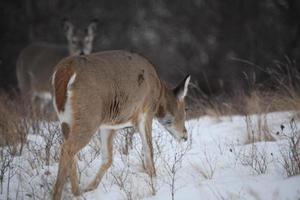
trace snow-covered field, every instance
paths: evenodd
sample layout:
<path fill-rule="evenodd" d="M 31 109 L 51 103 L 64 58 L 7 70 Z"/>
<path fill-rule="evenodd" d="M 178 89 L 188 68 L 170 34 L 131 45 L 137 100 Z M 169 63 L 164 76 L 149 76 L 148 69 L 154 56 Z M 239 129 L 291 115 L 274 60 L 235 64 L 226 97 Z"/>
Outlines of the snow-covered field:
<path fill-rule="evenodd" d="M 300 199 L 300 175 L 288 177 L 284 164 L 289 152 L 289 135 L 294 134 L 299 134 L 297 129 L 300 125 L 295 113 L 290 112 L 264 114 L 247 117 L 243 116 L 230 116 L 215 118 L 206 116 L 185 122 L 190 136 L 186 143 L 178 143 L 155 121 L 153 125 L 153 131 L 155 158 L 155 164 L 157 172 L 157 177 L 151 180 L 143 169 L 141 150 L 141 142 L 137 133 L 134 137 L 133 146 L 128 155 L 123 155 L 124 137 L 120 134 L 115 140 L 114 147 L 114 165 L 108 170 L 97 190 L 82 194 L 78 199 L 96 200 L 101 199 L 138 199 L 161 200 L 172 199 L 172 194 L 175 199 L 187 199 L 191 200 L 210 199 Z M 40 123 L 39 134 L 30 134 L 21 156 L 6 157 L 8 148 L 1 149 L 2 162 L 0 168 L 9 162 L 11 167 L 6 167 L 0 190 L 0 199 L 50 199 L 53 184 L 57 173 L 60 135 L 56 124 Z M 80 180 L 80 188 L 85 188 L 95 175 L 101 163 L 101 154 L 97 134 L 94 139 L 78 156 L 78 172 Z M 73 199 L 69 181 L 65 186 L 63 197 L 67 199 Z M 52 141 L 49 162 L 48 166 L 45 147 L 48 141 Z M 53 139 L 50 135 L 54 135 Z"/>

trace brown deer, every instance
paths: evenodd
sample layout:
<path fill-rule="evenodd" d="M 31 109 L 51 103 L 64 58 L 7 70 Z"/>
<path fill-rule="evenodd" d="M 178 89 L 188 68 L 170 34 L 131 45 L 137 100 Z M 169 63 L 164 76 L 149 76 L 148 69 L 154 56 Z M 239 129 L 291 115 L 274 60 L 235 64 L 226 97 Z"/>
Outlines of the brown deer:
<path fill-rule="evenodd" d="M 132 126 L 136 127 L 140 134 L 142 141 L 146 172 L 151 176 L 156 175 L 153 159 L 152 134 L 152 122 L 153 118 L 157 118 L 160 123 L 164 126 L 169 133 L 179 140 L 187 141 L 187 131 L 184 124 L 185 120 L 185 106 L 184 99 L 187 93 L 190 76 L 188 76 L 174 89 L 168 88 L 159 78 L 154 66 L 145 58 L 137 54 L 121 50 L 107 51 L 87 55 L 77 56 L 73 56 L 63 59 L 56 67 L 52 78 L 52 82 L 54 95 L 54 106 L 61 124 L 61 127 L 64 139 L 61 149 L 60 159 L 58 173 L 53 193 L 53 199 L 57 200 L 61 198 L 62 190 L 66 180 L 70 176 L 73 195 L 79 195 L 80 193 L 76 171 L 76 163 L 75 156 L 81 149 L 87 145 L 99 127 L 100 131 L 102 154 L 102 163 L 94 179 L 84 191 L 90 191 L 95 189 L 112 163 L 113 149 L 113 139 L 116 130 Z"/>
<path fill-rule="evenodd" d="M 52 97 L 51 94 L 51 81 L 50 81 L 53 70 L 56 64 L 62 59 L 70 55 L 74 55 L 87 54 L 91 53 L 96 29 L 97 21 L 95 20 L 92 21 L 85 30 L 82 30 L 74 27 L 74 25 L 68 20 L 64 20 L 64 25 L 65 35 L 68 42 L 68 46 L 61 45 L 48 43 L 35 43 L 31 44 L 22 50 L 19 56 L 17 61 L 16 72 L 19 88 L 21 93 L 24 98 L 33 101 L 41 100 L 41 105 L 47 104 Z"/>

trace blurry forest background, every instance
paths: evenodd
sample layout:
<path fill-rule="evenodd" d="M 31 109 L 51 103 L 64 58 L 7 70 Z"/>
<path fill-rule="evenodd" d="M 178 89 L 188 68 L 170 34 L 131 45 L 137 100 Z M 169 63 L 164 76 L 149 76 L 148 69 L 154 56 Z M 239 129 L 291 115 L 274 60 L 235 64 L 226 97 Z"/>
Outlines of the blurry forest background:
<path fill-rule="evenodd" d="M 63 33 L 61 20 L 67 16 L 76 26 L 86 26 L 94 17 L 99 20 L 96 39 L 94 45 L 94 51 L 113 49 L 126 49 L 138 52 L 149 58 L 159 70 L 160 76 L 172 84 L 176 83 L 188 73 L 192 74 L 193 83 L 198 83 L 201 91 L 207 95 L 234 94 L 242 89 L 251 89 L 253 83 L 266 85 L 270 88 L 277 87 L 272 80 L 272 69 L 280 68 L 279 72 L 285 74 L 298 70 L 300 58 L 300 0 L 166 0 L 162 1 L 154 0 L 134 0 L 126 1 L 108 0 L 83 0 L 79 1 L 67 0 L 27 0 L 23 1 L 11 0 L 0 0 L 1 25 L 0 40 L 0 83 L 1 89 L 8 91 L 17 88 L 15 72 L 16 59 L 22 48 L 35 41 L 43 41 L 63 44 L 67 43 Z"/>

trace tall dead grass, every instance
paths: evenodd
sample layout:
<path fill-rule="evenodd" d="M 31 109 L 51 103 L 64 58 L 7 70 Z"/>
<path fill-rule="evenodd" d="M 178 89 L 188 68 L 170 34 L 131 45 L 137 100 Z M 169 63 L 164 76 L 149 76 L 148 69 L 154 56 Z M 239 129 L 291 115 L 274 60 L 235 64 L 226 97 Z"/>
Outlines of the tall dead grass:
<path fill-rule="evenodd" d="M 188 118 L 195 118 L 203 115 L 207 115 L 215 117 L 218 117 L 226 115 L 235 115 L 233 114 L 246 115 L 259 114 L 280 111 L 300 111 L 300 71 L 295 63 L 287 58 L 286 58 L 285 62 L 274 61 L 274 66 L 265 69 L 262 67 L 258 66 L 268 77 L 263 83 L 258 83 L 255 76 L 251 77 L 245 76 L 248 85 L 246 90 L 242 90 L 242 89 L 232 92 L 235 95 L 229 95 L 224 93 L 216 96 L 209 96 L 202 91 L 200 86 L 196 83 L 192 83 L 190 87 L 192 91 L 189 96 L 190 108 L 188 112 Z M 257 66 L 253 63 L 249 64 Z"/>
<path fill-rule="evenodd" d="M 4 94 L 0 94 L 0 114 L 1 112 L 0 119 L 0 147 L 5 146 L 10 146 L 14 147 L 12 152 L 17 153 L 17 146 L 20 145 L 19 153 L 21 152 L 24 144 L 25 144 L 28 131 L 29 127 L 26 121 L 26 119 L 22 114 L 22 108 L 16 101 L 11 99 L 11 98 Z"/>

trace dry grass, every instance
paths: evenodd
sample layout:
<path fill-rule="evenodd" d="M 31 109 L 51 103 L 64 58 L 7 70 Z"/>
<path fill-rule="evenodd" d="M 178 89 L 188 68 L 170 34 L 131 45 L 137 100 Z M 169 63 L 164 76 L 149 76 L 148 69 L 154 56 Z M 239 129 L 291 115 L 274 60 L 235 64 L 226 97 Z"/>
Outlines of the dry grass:
<path fill-rule="evenodd" d="M 45 110 L 43 111 L 36 107 L 38 106 L 33 105 L 16 94 L 9 95 L 0 91 L 0 114 L 1 112 L 0 119 L 0 147 L 6 146 L 8 145 L 12 147 L 16 150 L 16 147 L 21 143 L 21 151 L 23 146 L 26 142 L 26 138 L 30 128 L 33 130 L 33 133 L 37 133 L 40 129 L 39 124 L 43 120 L 48 122 L 52 121 L 56 119 L 55 114 L 52 109 Z"/>
<path fill-rule="evenodd" d="M 26 138 L 28 130 L 28 126 L 27 125 L 26 120 L 21 113 L 21 110 L 17 103 L 12 100 L 7 96 L 2 94 L 1 96 L 0 94 L 0 114 L 1 112 L 0 119 L 0 146 L 2 146 L 9 145 L 14 147 L 15 152 L 16 154 L 16 148 L 18 144 L 21 144 L 21 147 L 20 151 L 22 149 L 22 145 L 26 142 Z"/>
<path fill-rule="evenodd" d="M 263 114 L 271 112 L 282 111 L 289 111 L 291 110 L 296 111 L 300 110 L 300 90 L 294 91 L 292 96 L 287 94 L 285 91 L 268 91 L 257 88 L 248 94 L 242 91 L 238 92 L 236 96 L 230 97 L 218 97 L 204 98 L 200 96 L 198 97 L 190 97 L 190 102 L 189 109 L 187 112 L 187 119 L 196 118 L 200 116 L 206 115 L 219 118 L 218 117 L 230 115 L 242 115 Z"/>
<path fill-rule="evenodd" d="M 247 60 L 240 60 L 238 61 L 260 70 L 266 75 L 265 80 L 258 83 L 255 75 L 249 76 L 248 74 L 244 74 L 247 82 L 247 90 L 241 90 L 243 89 L 232 91 L 230 95 L 224 93 L 217 96 L 209 96 L 202 91 L 200 86 L 196 83 L 190 84 L 189 100 L 191 107 L 188 113 L 188 118 L 195 118 L 204 115 L 218 117 L 226 115 L 239 114 L 245 115 L 258 114 L 279 111 L 300 111 L 300 73 L 299 66 L 293 61 L 287 58 L 283 61 L 275 61 L 272 67 L 259 66 Z"/>

